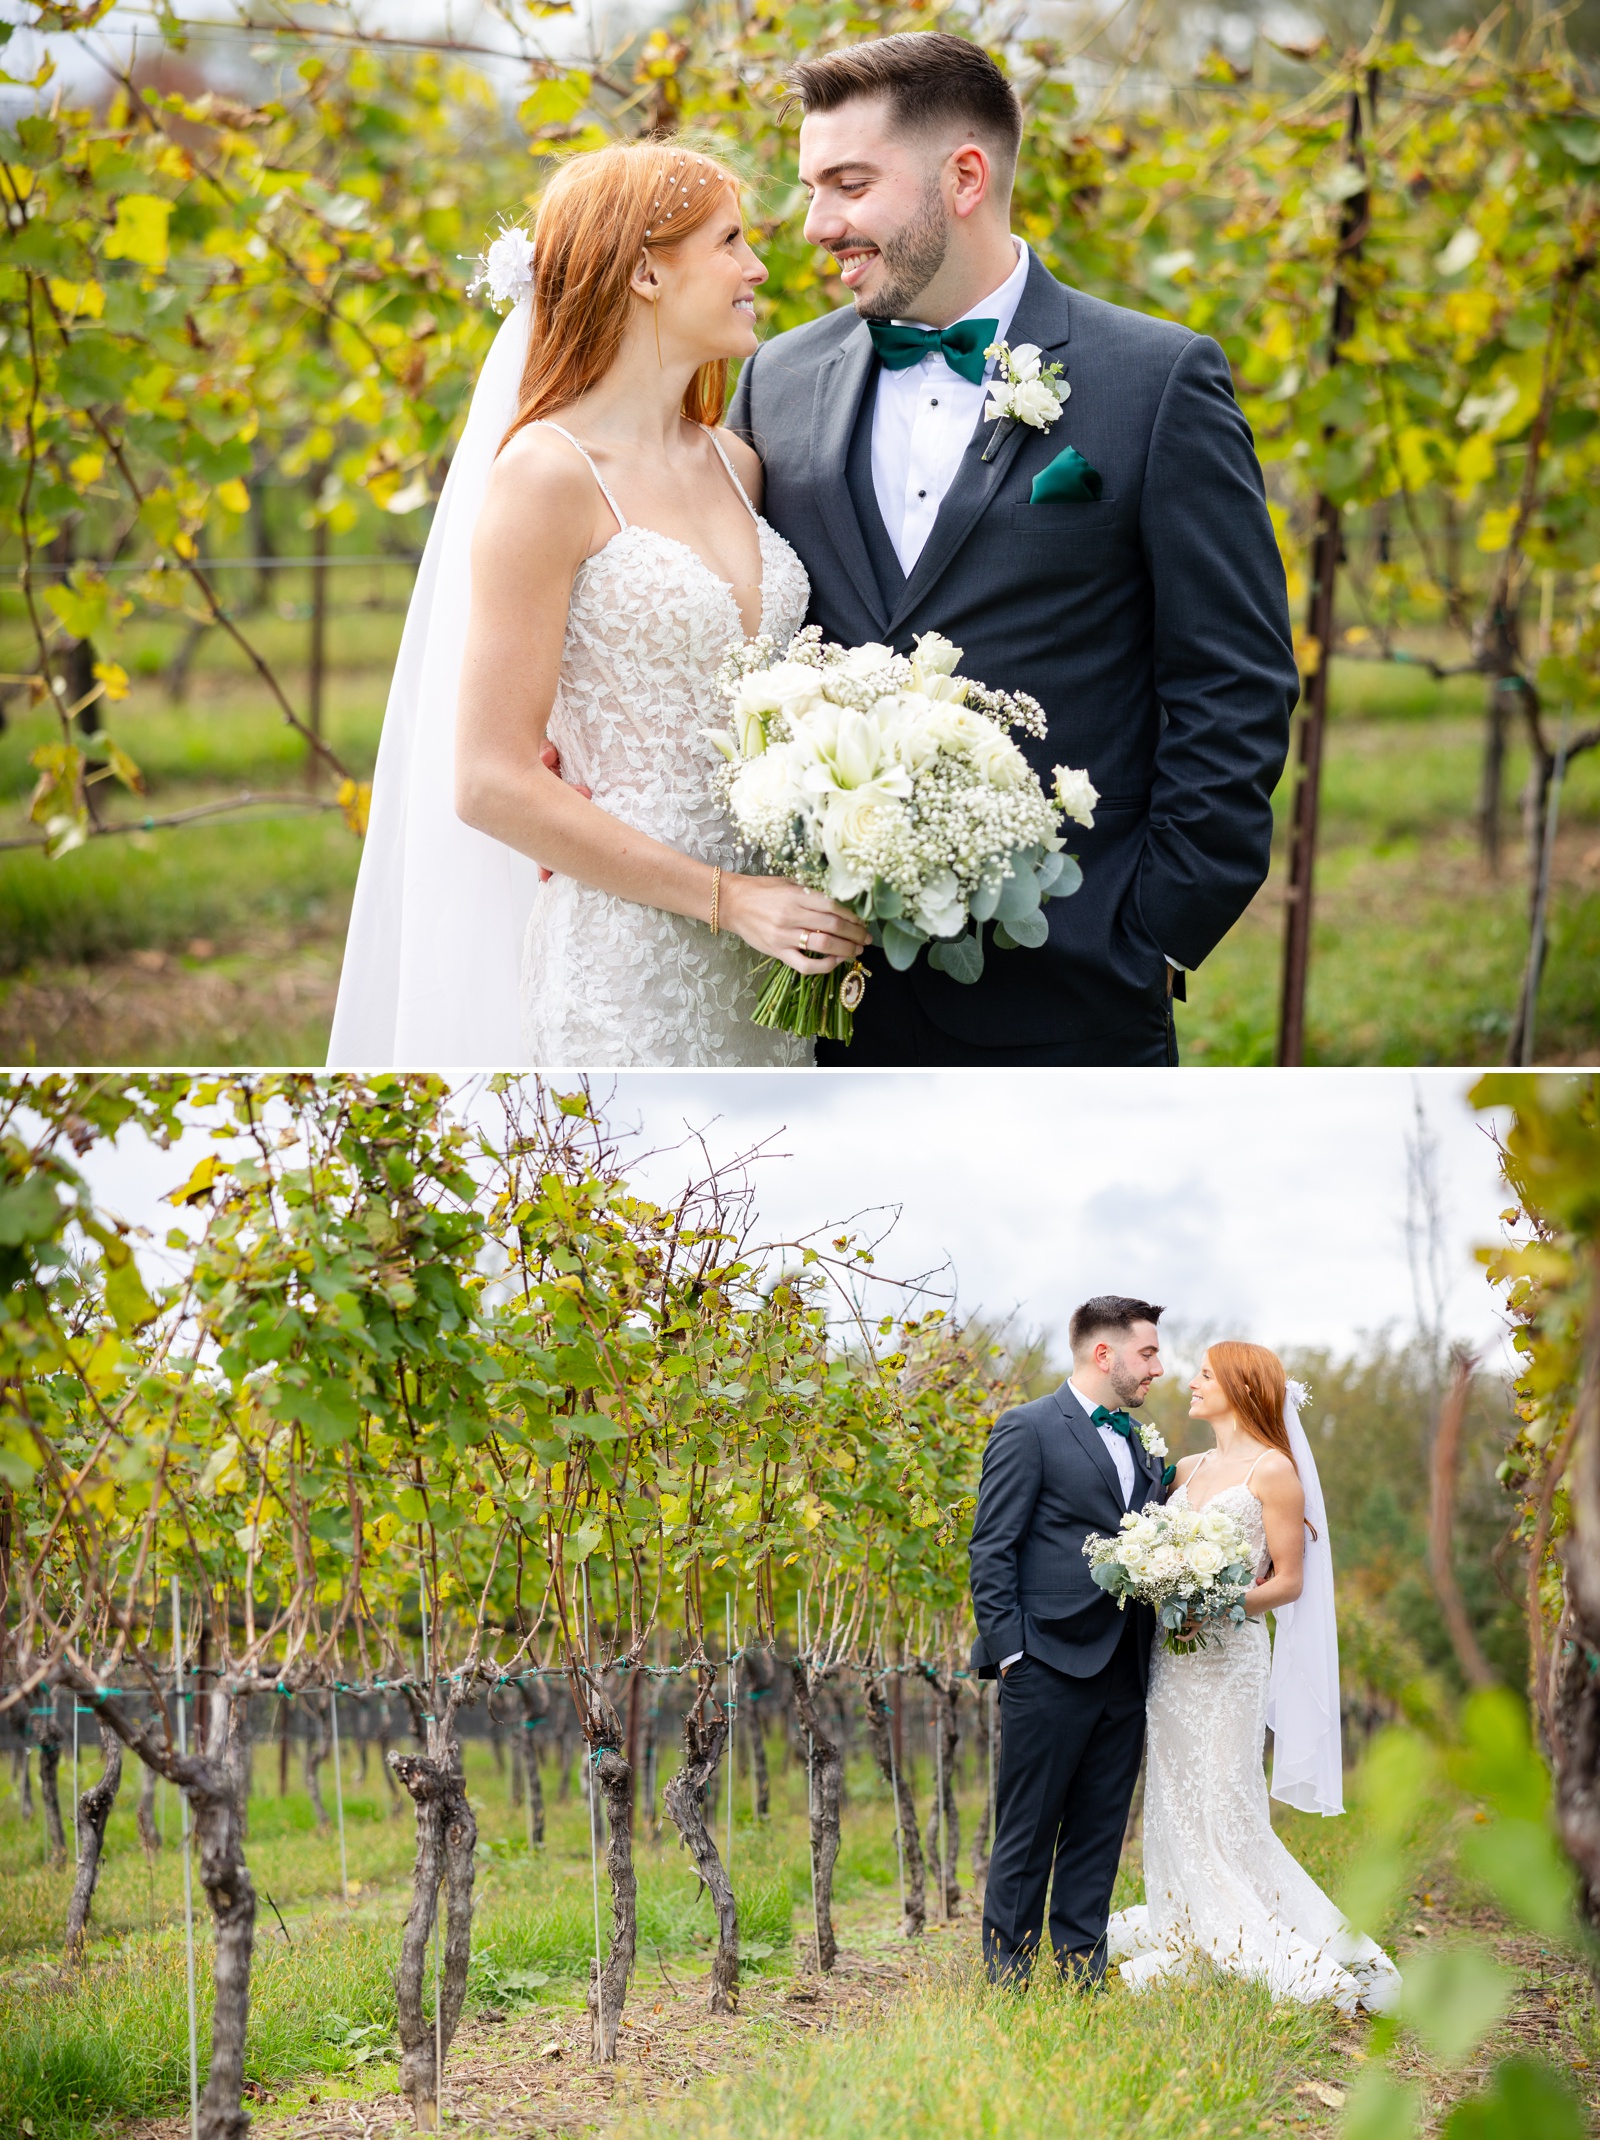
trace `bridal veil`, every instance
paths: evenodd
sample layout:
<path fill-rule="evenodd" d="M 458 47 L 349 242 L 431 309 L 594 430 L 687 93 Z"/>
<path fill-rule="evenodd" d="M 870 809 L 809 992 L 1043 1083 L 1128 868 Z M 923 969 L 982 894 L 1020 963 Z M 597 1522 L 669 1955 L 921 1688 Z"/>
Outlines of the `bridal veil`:
<path fill-rule="evenodd" d="M 328 1053 L 329 1068 L 511 1067 L 520 1063 L 518 973 L 522 940 L 538 883 L 535 862 L 464 824 L 454 812 L 454 745 L 457 696 L 470 610 L 472 536 L 496 453 L 515 416 L 530 332 L 532 298 L 524 293 L 501 325 L 484 365 L 432 523 L 407 616 L 382 730 L 370 811 Z"/>
<path fill-rule="evenodd" d="M 1300 1810 L 1328 1815 L 1342 1814 L 1342 1754 L 1338 1647 L 1332 1558 L 1325 1503 L 1313 1454 L 1298 1415 L 1307 1398 L 1302 1386 L 1290 1381 L 1283 1415 L 1305 1498 L 1305 1516 L 1315 1535 L 1307 1535 L 1302 1593 L 1295 1602 L 1277 1607 L 1266 1720 L 1275 1735 L 1271 1795 Z"/>

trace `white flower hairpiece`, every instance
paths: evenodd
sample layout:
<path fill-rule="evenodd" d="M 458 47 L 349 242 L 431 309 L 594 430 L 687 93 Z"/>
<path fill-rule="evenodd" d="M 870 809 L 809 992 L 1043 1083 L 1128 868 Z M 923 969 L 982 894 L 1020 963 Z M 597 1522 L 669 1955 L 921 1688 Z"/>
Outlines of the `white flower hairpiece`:
<path fill-rule="evenodd" d="M 1308 1408 L 1312 1400 L 1312 1393 L 1308 1384 L 1289 1377 L 1286 1381 L 1286 1401 L 1297 1412 L 1302 1412 Z"/>
<path fill-rule="evenodd" d="M 478 259 L 477 271 L 468 285 L 468 295 L 473 296 L 486 287 L 492 303 L 501 311 L 513 307 L 532 288 L 533 239 L 525 229 L 513 224 L 505 228 Z"/>

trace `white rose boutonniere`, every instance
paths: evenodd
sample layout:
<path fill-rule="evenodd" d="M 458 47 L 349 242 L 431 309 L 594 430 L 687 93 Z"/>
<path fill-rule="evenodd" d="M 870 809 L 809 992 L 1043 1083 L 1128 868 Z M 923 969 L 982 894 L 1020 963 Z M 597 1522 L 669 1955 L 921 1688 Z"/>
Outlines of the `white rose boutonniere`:
<path fill-rule="evenodd" d="M 1166 1443 L 1157 1429 L 1152 1424 L 1139 1419 L 1135 1424 L 1142 1446 L 1152 1460 L 1165 1462 L 1168 1453 Z"/>
<path fill-rule="evenodd" d="M 1064 815 L 1088 829 L 1093 829 L 1095 807 L 1100 797 L 1086 770 L 1058 766 L 1053 769 L 1055 798 Z"/>
<path fill-rule="evenodd" d="M 1038 346 L 1024 343 L 1014 350 L 1002 340 L 991 345 L 984 354 L 998 363 L 1000 375 L 988 384 L 989 399 L 984 410 L 985 421 L 1009 418 L 1045 432 L 1055 423 L 1070 392 L 1060 364 L 1044 365 Z"/>

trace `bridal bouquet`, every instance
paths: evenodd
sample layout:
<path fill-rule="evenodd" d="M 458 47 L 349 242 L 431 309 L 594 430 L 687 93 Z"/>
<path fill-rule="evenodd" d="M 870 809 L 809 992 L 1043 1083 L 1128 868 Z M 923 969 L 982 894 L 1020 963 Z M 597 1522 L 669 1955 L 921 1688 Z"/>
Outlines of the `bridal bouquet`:
<path fill-rule="evenodd" d="M 1242 1600 L 1252 1578 L 1251 1550 L 1241 1525 L 1221 1509 L 1158 1506 L 1125 1514 L 1117 1535 L 1090 1535 L 1083 1546 L 1095 1583 L 1116 1597 L 1121 1610 L 1129 1598 L 1153 1606 L 1171 1648 L 1187 1655 L 1205 1644 L 1205 1624 L 1224 1621 L 1239 1625 L 1247 1618 Z M 1191 1637 L 1177 1633 L 1188 1624 L 1199 1630 Z"/>
<path fill-rule="evenodd" d="M 963 651 L 935 633 L 921 635 L 910 658 L 875 643 L 849 648 L 823 643 L 817 626 L 798 633 L 780 660 L 767 636 L 731 647 L 716 679 L 730 709 L 729 727 L 707 732 L 723 756 L 722 789 L 736 828 L 773 869 L 853 909 L 896 971 L 908 968 L 926 944 L 930 965 L 967 984 L 983 970 L 982 924 L 992 921 L 998 948 L 1038 948 L 1048 937 L 1042 902 L 1076 892 L 1083 874 L 1058 833 L 1063 815 L 1091 828 L 1097 794 L 1085 772 L 1058 767 L 1048 795 L 1007 728 L 1044 736 L 1044 710 L 1029 695 L 997 692 L 954 673 Z M 767 970 L 755 1020 L 780 1030 L 847 1041 L 866 978 L 858 966 L 805 976 L 774 959 Z"/>

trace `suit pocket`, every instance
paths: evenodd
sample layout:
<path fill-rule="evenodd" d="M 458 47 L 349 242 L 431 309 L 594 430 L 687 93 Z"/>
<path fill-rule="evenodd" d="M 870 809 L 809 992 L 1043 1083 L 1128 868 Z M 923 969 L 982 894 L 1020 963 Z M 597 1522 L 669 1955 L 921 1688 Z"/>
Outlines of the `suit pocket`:
<path fill-rule="evenodd" d="M 1015 503 L 1006 509 L 1005 518 L 1009 527 L 1026 532 L 1070 535 L 1076 531 L 1103 535 L 1107 527 L 1118 522 L 1117 499 L 1113 494 L 1094 502 L 1057 500 Z"/>

